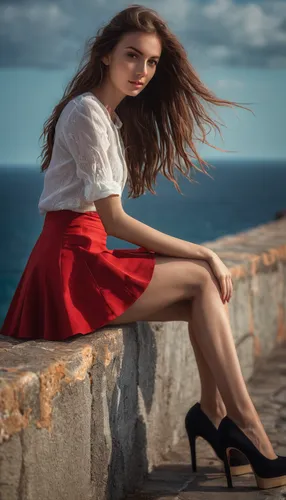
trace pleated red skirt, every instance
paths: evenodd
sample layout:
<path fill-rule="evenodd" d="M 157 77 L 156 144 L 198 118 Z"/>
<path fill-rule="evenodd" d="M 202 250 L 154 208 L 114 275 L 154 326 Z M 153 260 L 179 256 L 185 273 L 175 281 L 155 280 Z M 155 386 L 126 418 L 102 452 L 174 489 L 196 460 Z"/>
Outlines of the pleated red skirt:
<path fill-rule="evenodd" d="M 80 213 L 68 210 L 50 212 L 46 214 L 42 231 L 30 255 L 12 300 L 0 332 L 3 335 L 19 338 L 55 340 L 63 340 L 73 335 L 92 333 L 120 315 L 141 296 L 151 280 L 155 264 L 155 253 L 142 247 L 131 249 L 117 249 L 109 250 L 106 246 L 107 234 L 97 212 Z"/>

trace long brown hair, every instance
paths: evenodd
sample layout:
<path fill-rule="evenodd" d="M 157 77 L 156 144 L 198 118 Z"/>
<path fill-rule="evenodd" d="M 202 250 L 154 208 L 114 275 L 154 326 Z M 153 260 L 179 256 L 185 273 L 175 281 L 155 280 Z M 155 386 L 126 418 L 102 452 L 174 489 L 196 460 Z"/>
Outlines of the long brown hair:
<path fill-rule="evenodd" d="M 156 183 L 156 178 L 159 172 L 173 182 L 177 190 L 181 193 L 176 177 L 178 171 L 193 182 L 192 175 L 197 169 L 208 175 L 204 167 L 213 166 L 200 157 L 194 141 L 204 143 L 215 149 L 223 150 L 212 145 L 205 139 L 212 127 L 221 133 L 218 123 L 208 115 L 206 108 L 210 105 L 246 108 L 238 103 L 221 99 L 205 86 L 189 61 L 185 49 L 168 27 L 164 20 L 152 9 L 139 5 L 131 5 L 114 16 L 107 25 L 99 29 L 95 37 L 88 40 L 87 48 L 75 76 L 67 86 L 62 99 L 55 107 L 51 116 L 44 124 L 44 130 L 40 137 L 44 136 L 46 140 L 42 148 L 42 171 L 48 168 L 52 154 L 56 124 L 65 105 L 73 98 L 101 84 L 106 68 L 101 59 L 113 49 L 124 34 L 135 31 L 158 34 L 162 44 L 161 56 L 154 75 L 146 87 L 136 97 L 126 96 L 117 107 L 116 111 L 123 124 L 120 131 L 125 148 L 125 156 L 128 169 L 128 197 L 136 198 L 143 194 L 146 189 L 156 195 L 152 185 Z M 201 168 L 195 163 L 192 159 L 197 160 Z M 190 153 L 186 152 L 186 147 L 190 147 Z M 205 124 L 210 128 L 205 131 Z"/>

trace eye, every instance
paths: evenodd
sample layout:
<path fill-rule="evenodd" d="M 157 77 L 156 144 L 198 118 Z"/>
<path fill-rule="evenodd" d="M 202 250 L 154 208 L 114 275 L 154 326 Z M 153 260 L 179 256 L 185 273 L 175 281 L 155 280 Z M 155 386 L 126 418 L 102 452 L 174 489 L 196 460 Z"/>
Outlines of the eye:
<path fill-rule="evenodd" d="M 133 57 L 137 57 L 137 54 L 133 53 L 127 53 L 127 56 L 132 58 Z M 154 63 L 154 66 L 157 66 L 158 62 L 155 60 L 151 60 L 150 63 Z"/>

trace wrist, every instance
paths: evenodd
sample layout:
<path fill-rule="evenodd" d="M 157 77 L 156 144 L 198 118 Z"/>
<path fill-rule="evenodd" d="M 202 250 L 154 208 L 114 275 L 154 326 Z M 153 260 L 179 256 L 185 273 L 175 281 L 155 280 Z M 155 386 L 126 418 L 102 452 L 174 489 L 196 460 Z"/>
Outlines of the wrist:
<path fill-rule="evenodd" d="M 209 262 L 212 262 L 215 258 L 216 256 L 217 258 L 217 254 L 213 251 L 210 249 L 205 247 L 205 255 L 204 259 Z"/>

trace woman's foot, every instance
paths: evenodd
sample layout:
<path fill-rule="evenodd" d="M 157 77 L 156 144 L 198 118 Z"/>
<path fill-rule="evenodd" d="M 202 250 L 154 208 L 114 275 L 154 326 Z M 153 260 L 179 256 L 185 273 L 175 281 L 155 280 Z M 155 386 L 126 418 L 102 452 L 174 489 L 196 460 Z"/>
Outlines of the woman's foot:
<path fill-rule="evenodd" d="M 255 446 L 266 458 L 271 459 L 277 459 L 277 454 L 275 453 L 271 443 L 257 414 L 252 416 L 248 417 L 244 415 L 240 418 L 234 417 L 228 414 L 228 416 L 244 433 L 252 442 Z"/>
<path fill-rule="evenodd" d="M 277 457 L 257 413 L 247 416 L 244 414 L 241 416 L 231 416 L 229 413 L 228 416 L 245 434 L 265 457 L 271 459 L 276 459 Z M 227 414 L 224 404 L 219 401 L 213 405 L 206 404 L 204 401 L 200 403 L 202 411 L 203 411 L 215 426 L 217 429 L 221 421 Z"/>

